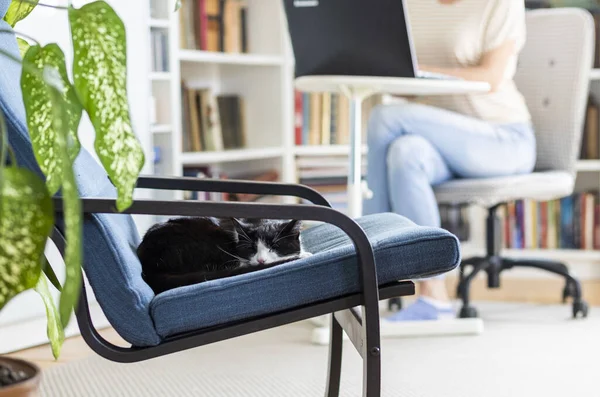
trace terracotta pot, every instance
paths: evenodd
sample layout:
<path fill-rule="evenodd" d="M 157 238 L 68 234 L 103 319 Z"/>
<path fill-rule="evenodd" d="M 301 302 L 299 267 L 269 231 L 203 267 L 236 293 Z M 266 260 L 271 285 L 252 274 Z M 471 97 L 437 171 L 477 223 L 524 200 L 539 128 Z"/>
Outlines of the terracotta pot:
<path fill-rule="evenodd" d="M 7 387 L 0 387 L 0 397 L 37 397 L 39 394 L 39 389 L 41 378 L 41 372 L 38 366 L 26 361 L 10 358 L 0 357 L 0 364 L 8 365 L 15 370 L 22 370 L 30 376 L 25 380 Z"/>

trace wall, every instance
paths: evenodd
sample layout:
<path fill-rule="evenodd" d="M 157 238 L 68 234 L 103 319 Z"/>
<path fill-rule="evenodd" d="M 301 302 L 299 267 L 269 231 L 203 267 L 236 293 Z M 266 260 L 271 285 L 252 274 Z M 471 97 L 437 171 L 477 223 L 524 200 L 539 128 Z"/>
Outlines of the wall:
<path fill-rule="evenodd" d="M 127 30 L 128 50 L 128 89 L 133 127 L 141 142 L 146 154 L 146 166 L 142 173 L 151 173 L 151 145 L 149 132 L 147 99 L 150 95 L 150 88 L 148 80 L 149 63 L 148 12 L 149 14 L 148 0 L 107 0 L 124 22 Z M 35 292 L 27 291 L 14 298 L 0 313 L 0 354 L 9 351 L 45 342 L 45 313 L 43 304 Z M 28 18 L 16 26 L 16 30 L 33 37 L 43 44 L 57 42 L 65 52 L 68 66 L 72 61 L 72 55 L 67 14 L 66 10 L 58 10 L 38 6 Z M 79 134 L 82 145 L 93 153 L 94 131 L 85 113 L 80 126 Z M 60 278 L 64 277 L 64 269 L 57 252 L 53 246 L 48 246 L 47 251 L 50 261 L 56 269 Z M 66 1 L 54 0 L 41 0 L 41 3 L 66 5 Z M 149 225 L 141 218 L 138 225 L 142 231 Z M 74 6 L 79 7 L 86 2 L 80 1 L 73 1 Z M 100 316 L 96 320 L 101 323 L 106 321 Z M 144 198 L 146 194 L 140 193 L 135 197 Z M 71 333 L 76 332 L 76 328 L 71 328 Z M 40 328 L 40 319 L 44 325 Z M 18 341 L 13 338 L 18 334 Z"/>

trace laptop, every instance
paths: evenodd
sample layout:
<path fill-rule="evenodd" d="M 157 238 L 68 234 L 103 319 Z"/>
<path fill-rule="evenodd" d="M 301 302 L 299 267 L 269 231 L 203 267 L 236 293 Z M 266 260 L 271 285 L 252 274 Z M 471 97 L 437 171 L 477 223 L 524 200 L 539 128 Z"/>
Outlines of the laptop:
<path fill-rule="evenodd" d="M 448 79 L 458 79 L 442 74 L 425 72 L 418 70 L 406 9 L 405 0 L 283 0 L 295 61 L 295 69 L 296 77 L 318 75 L 371 76 L 394 77 Z"/>

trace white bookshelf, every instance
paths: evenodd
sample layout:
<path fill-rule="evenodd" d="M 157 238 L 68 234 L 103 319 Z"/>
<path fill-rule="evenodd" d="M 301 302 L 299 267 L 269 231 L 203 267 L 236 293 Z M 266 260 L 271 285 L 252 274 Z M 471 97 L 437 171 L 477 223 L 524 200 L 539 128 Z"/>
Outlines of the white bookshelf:
<path fill-rule="evenodd" d="M 157 174 L 180 176 L 184 169 L 209 165 L 226 171 L 234 177 L 236 173 L 258 170 L 278 169 L 281 182 L 293 183 L 297 182 L 296 163 L 297 157 L 349 156 L 349 145 L 296 146 L 294 140 L 294 61 L 288 38 L 281 1 L 248 0 L 248 31 L 249 53 L 245 54 L 201 51 L 180 48 L 179 14 L 174 12 L 174 0 L 147 0 L 157 4 L 149 20 L 148 31 L 159 28 L 169 34 L 169 70 L 160 72 L 149 71 L 149 80 L 156 103 L 156 121 L 150 127 L 154 146 L 161 146 L 161 162 L 154 167 Z M 192 88 L 210 87 L 215 93 L 239 94 L 244 99 L 248 148 L 215 152 L 182 152 L 181 87 L 182 79 Z M 575 262 L 600 263 L 600 251 L 560 250 L 526 250 L 507 250 L 507 255 L 553 258 L 571 263 Z M 582 160 L 577 163 L 578 177 L 577 188 L 600 188 L 600 160 Z M 467 244 L 467 251 L 481 251 L 484 246 L 484 211 L 474 208 L 471 236 L 478 236 Z M 590 75 L 592 94 L 600 94 L 600 69 L 593 69 Z M 182 199 L 181 193 L 165 192 L 158 197 Z M 363 145 L 363 155 L 368 151 Z"/>
<path fill-rule="evenodd" d="M 291 182 L 295 181 L 293 145 L 293 59 L 288 43 L 282 6 L 280 1 L 248 0 L 247 25 L 248 53 L 223 53 L 180 48 L 180 14 L 173 12 L 175 0 L 148 0 L 151 7 L 148 30 L 149 34 L 154 29 L 160 29 L 168 34 L 169 71 L 148 71 L 156 117 L 150 128 L 154 147 L 160 147 L 160 162 L 155 165 L 155 174 L 182 176 L 185 168 L 209 166 L 219 170 L 224 170 L 232 177 L 241 173 L 276 169 L 279 173 L 281 182 Z M 182 119 L 181 84 L 183 80 L 189 88 L 211 88 L 214 94 L 235 94 L 244 99 L 247 148 L 221 151 L 182 152 Z M 182 192 L 161 192 L 157 197 L 182 199 Z"/>

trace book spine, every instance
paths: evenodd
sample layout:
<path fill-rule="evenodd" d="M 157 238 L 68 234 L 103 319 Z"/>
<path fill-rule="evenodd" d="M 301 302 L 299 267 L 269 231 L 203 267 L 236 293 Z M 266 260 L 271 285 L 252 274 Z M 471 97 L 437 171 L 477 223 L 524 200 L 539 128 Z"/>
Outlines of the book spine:
<path fill-rule="evenodd" d="M 295 145 L 302 145 L 303 125 L 303 97 L 302 93 L 296 90 L 295 93 L 294 119 L 295 125 Z"/>
<path fill-rule="evenodd" d="M 199 45 L 200 49 L 206 51 L 207 49 L 207 40 L 208 20 L 208 16 L 206 10 L 206 0 L 198 0 L 199 14 L 200 31 L 200 35 Z"/>

